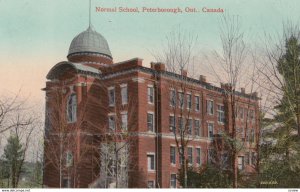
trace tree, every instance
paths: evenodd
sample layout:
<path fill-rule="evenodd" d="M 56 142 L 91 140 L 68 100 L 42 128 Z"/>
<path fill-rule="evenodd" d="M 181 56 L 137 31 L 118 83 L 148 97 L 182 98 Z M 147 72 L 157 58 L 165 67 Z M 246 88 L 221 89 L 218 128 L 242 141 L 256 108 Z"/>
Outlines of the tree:
<path fill-rule="evenodd" d="M 271 44 L 270 41 L 266 46 L 266 57 L 260 72 L 265 77 L 266 81 L 265 87 L 268 86 L 275 102 L 273 103 L 274 117 L 269 123 L 269 125 L 272 129 L 266 130 L 264 134 L 265 141 L 262 147 L 262 161 L 261 165 L 262 169 L 261 180 L 263 184 L 260 186 L 264 187 L 273 185 L 266 185 L 265 181 L 274 181 L 277 187 L 299 187 L 298 182 L 294 179 L 299 177 L 299 171 L 300 165 L 298 161 L 300 157 L 299 122 L 300 117 L 299 112 L 300 100 L 299 96 L 300 84 L 300 62 L 299 58 L 300 52 L 300 45 L 299 43 L 300 31 L 298 26 L 291 24 L 284 24 L 283 36 L 279 38 L 279 41 Z"/>
<path fill-rule="evenodd" d="M 4 166 L 7 170 L 8 173 L 9 171 L 10 185 L 12 188 L 16 188 L 18 186 L 19 178 L 20 174 L 22 170 L 22 166 L 24 161 L 24 152 L 25 150 L 20 142 L 19 137 L 15 135 L 13 135 L 8 138 L 8 142 L 4 150 L 3 158 Z"/>
<path fill-rule="evenodd" d="M 221 135 L 225 147 L 222 147 L 225 151 L 218 151 L 220 156 L 223 152 L 228 153 L 231 164 L 230 169 L 232 176 L 232 188 L 238 188 L 238 156 L 241 152 L 245 152 L 250 149 L 254 145 L 258 143 L 258 137 L 259 127 L 257 115 L 259 114 L 257 92 L 256 94 L 254 84 L 257 78 L 254 65 L 245 66 L 246 61 L 249 61 L 250 50 L 244 39 L 245 34 L 242 30 L 241 24 L 238 16 L 224 15 L 221 17 L 220 28 L 221 50 L 217 50 L 213 52 L 212 57 L 208 58 L 208 61 L 215 76 L 218 82 L 221 82 L 221 87 L 223 91 L 224 98 L 224 104 L 226 115 L 225 129 Z M 244 93 L 247 85 L 251 93 Z M 238 93 L 238 87 L 243 86 L 240 93 Z M 250 147 L 246 145 L 250 142 Z"/>
<path fill-rule="evenodd" d="M 194 63 L 196 59 L 196 54 L 195 48 L 197 44 L 197 37 L 183 31 L 180 28 L 170 33 L 166 38 L 166 42 L 162 49 L 161 53 L 154 53 L 154 56 L 159 64 L 164 63 L 168 71 L 178 75 L 179 80 L 169 79 L 167 88 L 170 92 L 167 98 L 170 98 L 170 106 L 172 106 L 171 110 L 173 114 L 173 119 L 169 122 L 174 125 L 172 128 L 172 133 L 173 132 L 178 154 L 180 158 L 180 165 L 181 167 L 179 171 L 183 173 L 184 179 L 179 181 L 185 189 L 188 185 L 188 179 L 187 172 L 188 168 L 187 147 L 189 142 L 193 140 L 192 131 L 193 122 L 190 118 L 191 113 L 192 109 L 192 99 L 191 95 L 187 95 L 185 94 L 192 89 L 188 81 L 187 73 L 189 71 L 193 72 L 189 75 L 193 77 L 194 71 Z M 187 96 L 187 102 L 184 101 Z M 176 123 L 178 125 L 176 128 Z"/>

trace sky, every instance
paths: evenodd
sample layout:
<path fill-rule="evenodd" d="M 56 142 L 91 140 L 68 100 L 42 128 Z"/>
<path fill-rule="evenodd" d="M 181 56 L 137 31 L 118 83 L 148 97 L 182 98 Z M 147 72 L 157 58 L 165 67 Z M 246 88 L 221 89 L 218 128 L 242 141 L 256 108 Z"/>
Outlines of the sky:
<path fill-rule="evenodd" d="M 219 24 L 221 13 L 204 13 L 200 10 L 204 8 L 222 8 L 226 14 L 238 15 L 245 31 L 249 34 L 247 37 L 249 41 L 259 41 L 264 32 L 271 33 L 281 31 L 281 22 L 288 19 L 296 23 L 299 22 L 300 16 L 300 0 L 181 0 L 92 0 L 91 7 L 91 21 L 96 31 L 102 34 L 107 40 L 115 62 L 121 61 L 137 57 L 143 58 L 146 66 L 153 60 L 152 50 L 157 50 L 162 45 L 167 34 L 179 26 L 198 37 L 197 45 L 200 52 L 220 48 L 219 33 Z M 16 93 L 20 88 L 22 94 L 29 98 L 40 106 L 44 106 L 44 94 L 41 90 L 45 85 L 47 73 L 55 64 L 66 59 L 70 43 L 77 34 L 87 29 L 89 21 L 89 0 L 0 0 L 0 96 L 9 92 Z M 162 8 L 180 8 L 184 11 L 186 7 L 196 8 L 200 11 L 196 13 L 143 13 L 97 12 L 95 7 L 111 8 L 115 7 Z M 199 67 L 203 67 L 205 73 L 205 68 L 199 62 Z"/>

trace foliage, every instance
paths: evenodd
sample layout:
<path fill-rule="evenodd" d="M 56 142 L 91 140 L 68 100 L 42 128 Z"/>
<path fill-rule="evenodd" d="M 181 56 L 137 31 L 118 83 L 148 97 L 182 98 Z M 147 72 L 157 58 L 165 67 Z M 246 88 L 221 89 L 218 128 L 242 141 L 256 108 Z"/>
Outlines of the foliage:
<path fill-rule="evenodd" d="M 225 170 L 221 170 L 212 165 L 209 164 L 201 167 L 197 170 L 194 168 L 190 167 L 189 166 L 187 176 L 188 174 L 188 188 L 228 188 L 232 187 L 232 174 Z M 181 170 L 179 170 L 178 177 L 179 182 L 182 183 L 184 178 L 183 176 L 184 176 Z"/>
<path fill-rule="evenodd" d="M 9 175 L 8 175 L 10 179 L 11 187 L 17 187 L 18 185 L 20 175 L 24 159 L 24 149 L 18 137 L 13 135 L 8 138 L 7 144 L 4 150 L 3 159 L 4 171 L 5 173 L 9 173 Z"/>
<path fill-rule="evenodd" d="M 264 138 L 269 138 L 269 142 L 265 142 L 261 147 L 261 173 L 259 178 L 261 187 L 300 187 L 299 181 L 300 173 L 300 142 L 299 135 L 296 134 L 299 128 L 300 108 L 300 59 L 300 45 L 298 39 L 292 35 L 286 39 L 285 52 L 278 61 L 277 65 L 277 69 L 283 80 L 282 88 L 283 95 L 279 103 L 275 108 L 278 112 L 274 119 L 271 126 L 273 126 L 273 131 L 264 134 Z"/>

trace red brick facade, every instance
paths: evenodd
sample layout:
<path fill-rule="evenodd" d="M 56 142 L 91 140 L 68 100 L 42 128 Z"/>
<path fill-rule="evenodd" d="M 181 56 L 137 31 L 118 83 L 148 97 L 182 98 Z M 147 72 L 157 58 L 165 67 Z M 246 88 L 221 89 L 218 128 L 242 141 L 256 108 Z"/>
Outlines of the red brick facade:
<path fill-rule="evenodd" d="M 73 94 L 77 95 L 77 122 L 70 123 L 63 120 L 68 134 L 72 133 L 74 135 L 65 147 L 59 152 L 62 144 L 55 142 L 50 145 L 48 141 L 53 142 L 50 138 L 55 137 L 56 129 L 53 124 L 46 127 L 44 185 L 50 187 L 60 187 L 60 175 L 63 180 L 66 174 L 69 179 L 69 187 L 89 187 L 91 183 L 98 179 L 100 170 L 98 147 L 103 140 L 101 140 L 102 135 L 107 134 L 109 113 L 119 116 L 121 112 L 127 111 L 128 117 L 128 132 L 136 133 L 132 137 L 132 143 L 130 151 L 130 163 L 128 187 L 139 188 L 146 188 L 149 181 L 153 181 L 156 187 L 170 188 L 170 174 L 177 174 L 180 165 L 179 156 L 176 148 L 176 164 L 170 164 L 170 147 L 176 145 L 169 121 L 170 116 L 176 116 L 176 127 L 178 126 L 177 119 L 179 111 L 183 111 L 185 117 L 188 113 L 189 119 L 193 120 L 193 127 L 190 141 L 187 146 L 192 148 L 193 166 L 198 167 L 196 149 L 201 148 L 201 164 L 207 164 L 208 150 L 212 144 L 208 131 L 208 123 L 213 124 L 213 133 L 216 134 L 223 130 L 230 129 L 232 123 L 230 119 L 231 111 L 224 110 L 225 118 L 225 123 L 218 122 L 218 104 L 227 107 L 228 103 L 222 91 L 224 88 L 215 87 L 206 82 L 203 76 L 200 80 L 188 78 L 184 78 L 180 75 L 167 72 L 163 64 L 152 64 L 151 68 L 143 67 L 141 59 L 136 58 L 128 61 L 112 64 L 108 58 L 98 59 L 88 55 L 69 58 L 69 62 L 61 62 L 52 68 L 47 77 L 48 81 L 45 88 L 47 101 L 46 106 L 48 113 L 53 112 L 53 101 L 57 90 L 62 96 L 60 107 L 66 108 L 68 95 Z M 251 95 L 241 92 L 237 92 L 238 98 L 237 106 L 245 111 L 253 110 L 253 119 L 246 120 L 246 111 L 237 120 L 237 127 L 248 127 L 238 137 L 243 138 L 243 133 L 248 133 L 247 129 L 252 130 L 255 138 L 258 131 L 258 102 L 256 97 L 250 99 Z M 178 92 L 183 91 L 179 83 L 183 78 L 185 82 L 184 99 L 184 110 L 173 108 L 170 104 L 170 91 L 175 90 L 178 99 Z M 66 149 L 72 151 L 73 157 L 73 163 L 71 167 L 65 168 L 65 163 L 61 164 L 61 175 L 59 169 L 59 153 L 64 154 Z M 121 101 L 121 85 L 127 85 L 128 103 L 123 105 Z M 115 89 L 115 103 L 113 107 L 109 106 L 108 91 L 111 87 Z M 155 170 L 148 170 L 148 164 L 147 154 L 155 156 Z M 149 131 L 147 125 L 147 113 L 154 114 L 153 131 Z M 255 142 L 249 145 L 250 134 L 245 134 L 245 147 L 255 152 Z M 148 103 L 148 87 L 153 87 L 154 95 L 153 103 Z M 207 111 L 207 100 L 213 101 L 213 114 L 209 115 Z M 200 120 L 200 135 L 196 136 L 194 120 Z M 200 111 L 195 111 L 195 95 L 200 97 Z M 191 94 L 192 108 L 187 110 L 187 94 Z M 252 172 L 253 168 L 249 165 L 245 165 L 245 171 Z M 89 61 L 89 63 L 75 65 L 71 62 L 82 62 Z M 90 63 L 95 61 L 100 61 L 103 65 Z M 246 156 L 242 151 L 238 156 Z M 50 154 L 53 148 L 58 149 Z M 45 122 L 54 120 L 50 118 Z M 62 187 L 66 179 L 61 183 Z M 179 187 L 178 180 L 176 187 Z M 82 69 L 78 65 L 84 66 Z M 186 72 L 181 75 L 186 76 Z M 115 129 L 119 129 L 117 124 Z M 91 68 L 100 70 L 92 70 Z"/>

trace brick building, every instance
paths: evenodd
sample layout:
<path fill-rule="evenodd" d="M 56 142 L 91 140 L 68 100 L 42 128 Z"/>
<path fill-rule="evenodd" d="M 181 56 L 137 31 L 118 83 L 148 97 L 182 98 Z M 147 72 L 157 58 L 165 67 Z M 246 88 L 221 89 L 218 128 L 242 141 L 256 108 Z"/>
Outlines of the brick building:
<path fill-rule="evenodd" d="M 180 187 L 176 177 L 180 164 L 180 159 L 174 133 L 186 125 L 188 129 L 186 134 L 188 142 L 185 153 L 189 166 L 199 167 L 211 161 L 210 155 L 213 150 L 213 142 L 224 130 L 230 132 L 232 123 L 228 100 L 224 95 L 224 90 L 229 85 L 214 86 L 207 82 L 205 76 L 200 76 L 199 79 L 190 78 L 185 70 L 178 74 L 167 71 L 163 63 L 151 63 L 151 67 L 146 67 L 143 63 L 142 59 L 136 58 L 118 63 L 114 63 L 107 41 L 90 26 L 87 30 L 81 33 L 73 39 L 67 56 L 68 61 L 59 62 L 49 71 L 45 88 L 46 98 L 45 153 L 44 185 L 48 187 L 117 187 L 161 187 L 165 188 L 174 187 Z M 258 99 L 255 94 L 247 94 L 243 88 L 240 92 L 236 92 L 236 124 L 238 136 L 246 149 L 237 154 L 238 168 L 246 172 L 254 172 L 253 167 L 256 151 L 256 136 L 258 132 Z M 113 143 L 115 148 L 110 148 L 105 143 Z M 114 150 L 120 152 L 114 159 Z M 222 153 L 222 157 L 226 157 L 226 153 Z"/>

